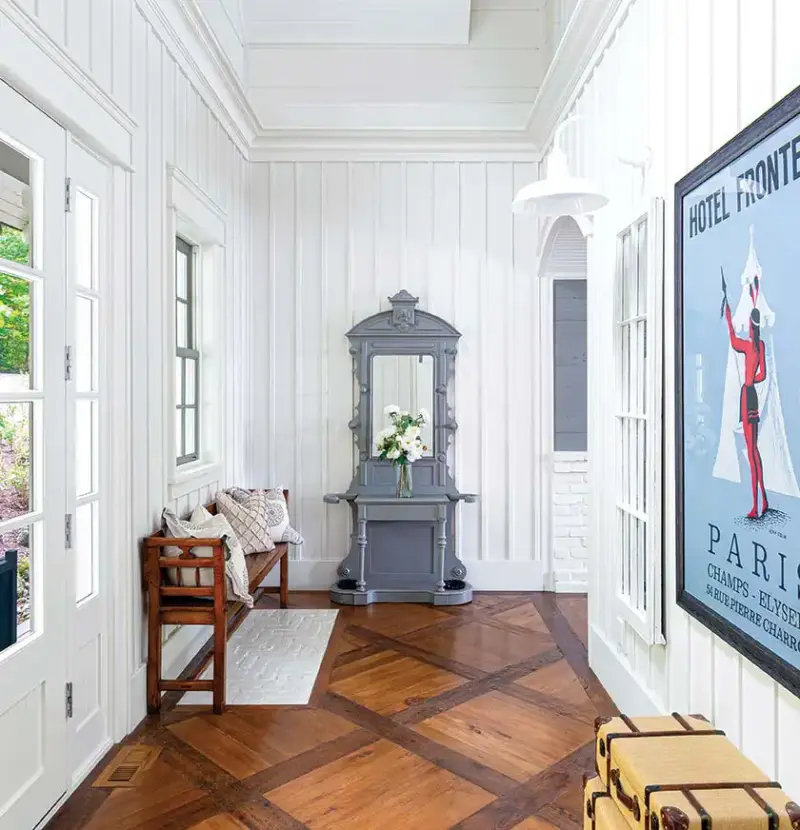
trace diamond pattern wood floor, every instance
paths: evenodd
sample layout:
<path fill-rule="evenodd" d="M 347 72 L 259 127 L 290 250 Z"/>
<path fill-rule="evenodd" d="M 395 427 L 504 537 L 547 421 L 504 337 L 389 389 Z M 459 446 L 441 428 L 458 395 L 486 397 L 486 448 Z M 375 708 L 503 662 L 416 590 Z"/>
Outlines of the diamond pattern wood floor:
<path fill-rule="evenodd" d="M 471 605 L 441 609 L 412 605 L 378 605 L 367 608 L 342 608 L 326 685 L 310 707 L 233 707 L 218 717 L 203 708 L 183 707 L 146 720 L 125 743 L 158 746 L 163 751 L 135 789 L 110 791 L 90 788 L 96 771 L 53 819 L 48 830 L 303 830 L 491 830 L 578 830 L 581 826 L 581 774 L 593 768 L 593 717 L 615 713 L 612 703 L 587 666 L 586 598 L 545 594 L 478 594 Z M 292 607 L 330 607 L 326 594 L 294 594 Z M 274 600 L 269 594 L 258 605 L 272 608 Z"/>

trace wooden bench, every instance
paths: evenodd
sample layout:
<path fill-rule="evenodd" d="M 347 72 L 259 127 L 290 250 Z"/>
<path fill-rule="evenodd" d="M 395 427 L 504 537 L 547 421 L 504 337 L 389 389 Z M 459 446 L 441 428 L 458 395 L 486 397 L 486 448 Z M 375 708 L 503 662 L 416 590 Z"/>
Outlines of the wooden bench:
<path fill-rule="evenodd" d="M 213 695 L 213 712 L 220 714 L 225 708 L 225 667 L 228 630 L 228 613 L 235 613 L 237 625 L 249 611 L 242 603 L 228 602 L 225 572 L 225 551 L 222 538 L 166 538 L 162 530 L 144 540 L 144 568 L 148 599 L 147 703 L 149 714 L 157 714 L 161 708 L 161 693 L 165 691 L 211 691 Z M 211 680 L 194 679 L 168 680 L 161 677 L 162 647 L 162 625 L 209 625 L 213 627 L 213 676 Z M 250 554 L 245 556 L 250 594 L 254 593 L 267 574 L 280 561 L 280 607 L 285 608 L 288 603 L 288 544 L 280 543 L 273 551 Z M 181 585 L 170 585 L 164 570 L 173 568 L 193 570 L 194 574 L 180 580 Z M 185 585 L 190 580 L 199 582 L 200 569 L 213 569 L 213 584 L 209 586 Z M 196 557 L 190 550 L 197 547 L 212 547 L 214 556 L 206 558 Z M 162 550 L 167 547 L 181 548 L 180 557 L 165 557 Z M 216 513 L 216 505 L 205 506 L 210 513 Z M 288 491 L 284 492 L 288 505 Z"/>

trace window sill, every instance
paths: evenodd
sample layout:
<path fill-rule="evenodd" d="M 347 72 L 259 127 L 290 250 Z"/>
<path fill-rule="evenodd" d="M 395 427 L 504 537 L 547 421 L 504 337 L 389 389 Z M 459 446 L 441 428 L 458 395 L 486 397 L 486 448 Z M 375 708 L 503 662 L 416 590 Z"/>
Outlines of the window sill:
<path fill-rule="evenodd" d="M 168 481 L 168 496 L 169 500 L 180 498 L 202 487 L 219 481 L 222 471 L 222 466 L 215 462 L 195 462 L 177 470 Z"/>

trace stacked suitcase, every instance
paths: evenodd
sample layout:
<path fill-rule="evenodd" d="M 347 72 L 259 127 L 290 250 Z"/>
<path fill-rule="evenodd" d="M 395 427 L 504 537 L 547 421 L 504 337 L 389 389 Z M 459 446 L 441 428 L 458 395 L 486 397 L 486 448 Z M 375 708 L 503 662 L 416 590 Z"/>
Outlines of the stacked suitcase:
<path fill-rule="evenodd" d="M 585 781 L 584 830 L 762 830 L 800 830 L 800 806 L 793 801 L 755 765 L 744 757 L 720 730 L 715 730 L 702 716 L 673 716 L 630 719 L 625 716 L 596 719 L 596 777 Z"/>

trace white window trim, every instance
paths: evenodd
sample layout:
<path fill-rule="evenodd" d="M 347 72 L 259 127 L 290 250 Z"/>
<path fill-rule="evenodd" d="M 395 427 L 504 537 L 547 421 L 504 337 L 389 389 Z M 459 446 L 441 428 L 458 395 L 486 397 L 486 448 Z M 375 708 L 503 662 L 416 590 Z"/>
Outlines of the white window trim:
<path fill-rule="evenodd" d="M 164 373 L 165 468 L 169 500 L 174 500 L 204 486 L 220 480 L 224 464 L 222 439 L 223 433 L 224 403 L 219 391 L 222 387 L 225 362 L 221 307 L 224 280 L 226 213 L 177 168 L 167 167 L 167 201 L 165 306 L 166 314 L 164 353 L 166 357 Z M 201 356 L 199 385 L 200 411 L 199 460 L 178 466 L 174 431 L 175 393 L 175 325 L 174 302 L 176 287 L 175 258 L 175 239 L 177 235 L 197 248 L 195 283 L 196 336 Z"/>
<path fill-rule="evenodd" d="M 645 483 L 647 504 L 646 545 L 645 578 L 647 582 L 649 602 L 646 611 L 636 608 L 620 590 L 618 584 L 615 594 L 618 618 L 633 629 L 648 645 L 662 645 L 666 642 L 663 629 L 663 577 L 664 557 L 662 531 L 663 459 L 662 455 L 663 359 L 664 221 L 664 199 L 656 198 L 644 213 L 637 216 L 621 233 L 643 219 L 647 219 L 647 268 L 646 272 L 647 298 L 646 316 L 649 323 L 647 344 L 649 365 L 653 368 L 648 373 L 647 385 L 644 391 L 648 414 L 646 433 L 649 463 Z M 615 366 L 620 354 L 619 317 L 621 297 L 621 282 L 619 278 L 619 260 L 615 268 L 614 337 L 615 385 L 614 412 L 615 418 L 614 467 L 619 470 L 619 449 L 617 445 L 617 424 L 619 420 L 618 389 L 620 378 Z M 615 575 L 620 573 L 622 562 L 622 540 L 618 538 L 617 513 L 620 482 L 615 478 L 614 507 L 614 525 Z"/>

